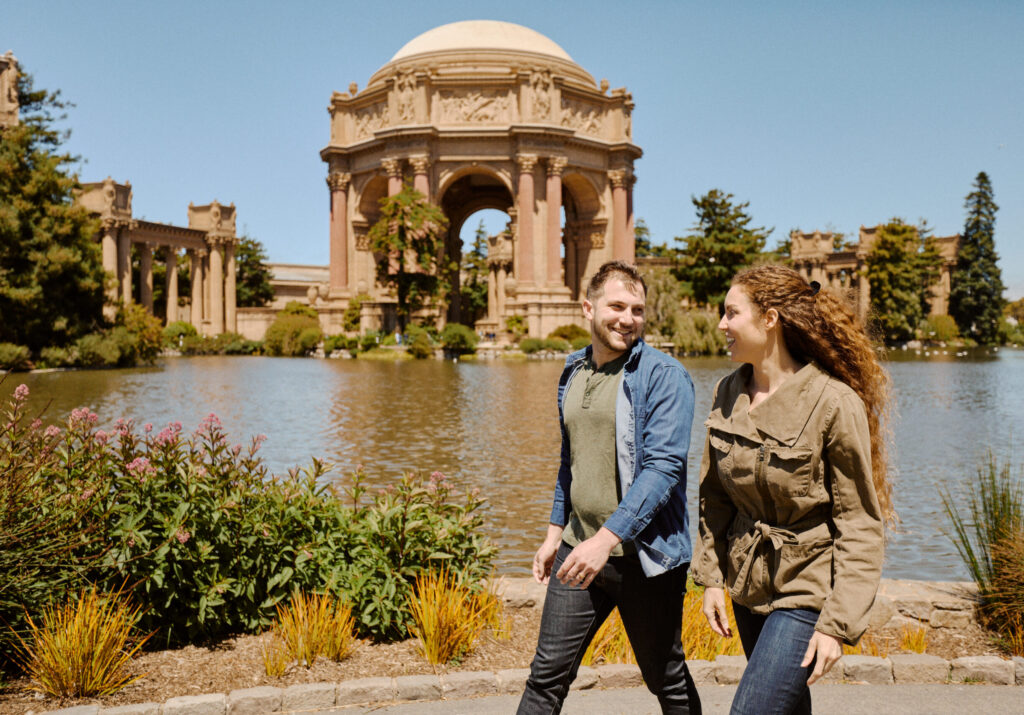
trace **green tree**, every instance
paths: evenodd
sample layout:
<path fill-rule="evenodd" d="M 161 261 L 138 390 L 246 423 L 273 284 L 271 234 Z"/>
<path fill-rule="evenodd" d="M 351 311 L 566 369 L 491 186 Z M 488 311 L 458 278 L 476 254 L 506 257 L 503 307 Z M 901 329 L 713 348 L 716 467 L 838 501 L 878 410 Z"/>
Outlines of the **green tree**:
<path fill-rule="evenodd" d="M 875 241 L 866 258 L 866 276 L 869 282 L 872 314 L 886 341 L 891 343 L 912 339 L 928 312 L 928 303 L 932 286 L 937 278 L 942 259 L 926 226 L 917 227 L 905 223 L 901 218 L 894 218 L 879 228 Z"/>
<path fill-rule="evenodd" d="M 950 277 L 951 286 L 949 306 L 950 315 L 955 319 L 962 335 L 970 337 L 983 344 L 991 344 L 998 341 L 999 324 L 1004 304 L 1002 281 L 994 241 L 995 214 L 998 208 L 994 201 L 991 183 L 985 172 L 980 172 L 975 179 L 974 190 L 966 196 L 965 205 L 967 216 L 957 256 L 957 264 Z"/>
<path fill-rule="evenodd" d="M 377 259 L 377 281 L 381 284 L 393 288 L 397 296 L 397 315 L 400 329 L 403 333 L 411 314 L 430 299 L 447 294 L 450 289 L 449 273 L 458 269 L 458 264 L 445 254 L 444 237 L 449 222 L 441 209 L 428 201 L 426 197 L 406 183 L 401 191 L 380 200 L 381 216 L 367 234 Z"/>
<path fill-rule="evenodd" d="M 66 117 L 64 111 L 69 105 L 60 98 L 60 93 L 34 89 L 31 75 L 21 74 L 17 86 L 22 121 L 17 125 L 0 129 L 0 317 L 0 341 L 26 345 L 36 354 L 45 347 L 66 345 L 97 327 L 102 319 L 105 274 L 102 269 L 100 248 L 95 238 L 100 222 L 72 200 L 79 181 L 70 168 L 79 158 L 61 150 L 70 132 L 56 129 L 55 124 Z"/>
<path fill-rule="evenodd" d="M 257 239 L 244 235 L 239 238 L 235 251 L 236 263 L 236 297 L 238 307 L 264 307 L 274 299 L 274 291 L 270 283 L 270 271 L 267 265 L 267 256 L 263 244 Z"/>
<path fill-rule="evenodd" d="M 646 257 L 669 258 L 674 258 L 677 252 L 675 248 L 662 244 L 652 244 L 651 239 L 651 232 L 643 218 L 637 218 L 634 229 L 635 247 L 635 256 L 638 258 Z"/>
<path fill-rule="evenodd" d="M 482 219 L 476 230 L 471 250 L 462 254 L 460 290 L 461 298 L 461 314 L 462 322 L 470 326 L 486 315 L 488 299 L 488 278 L 489 270 L 487 260 L 487 234 Z"/>
<path fill-rule="evenodd" d="M 688 284 L 693 296 L 699 303 L 721 305 L 733 276 L 737 271 L 754 263 L 762 254 L 766 240 L 773 230 L 750 226 L 753 218 L 746 212 L 750 202 L 734 204 L 732 194 L 713 189 L 703 196 L 691 198 L 697 212 L 698 222 L 691 235 L 674 239 L 686 244 L 681 251 L 680 267 L 676 270 L 676 277 Z"/>

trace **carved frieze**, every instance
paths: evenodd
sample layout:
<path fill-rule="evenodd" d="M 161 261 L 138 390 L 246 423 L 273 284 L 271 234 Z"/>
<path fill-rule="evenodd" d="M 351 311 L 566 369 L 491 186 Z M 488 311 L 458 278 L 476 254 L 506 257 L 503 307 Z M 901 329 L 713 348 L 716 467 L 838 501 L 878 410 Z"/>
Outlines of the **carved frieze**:
<path fill-rule="evenodd" d="M 370 241 L 366 226 L 354 226 L 354 241 L 356 249 L 362 251 L 370 251 Z"/>
<path fill-rule="evenodd" d="M 590 221 L 572 222 L 567 224 L 564 230 L 565 238 L 579 248 L 586 248 L 601 249 L 605 247 L 605 236 L 607 225 L 607 220 L 594 220 Z"/>
<path fill-rule="evenodd" d="M 602 123 L 602 115 L 600 107 L 594 104 L 580 100 L 567 97 L 562 97 L 561 105 L 562 111 L 561 125 L 581 133 L 596 136 L 600 134 Z"/>
<path fill-rule="evenodd" d="M 439 94 L 440 122 L 445 124 L 476 123 L 490 124 L 511 122 L 513 118 L 514 101 L 512 95 L 507 90 L 460 90 L 442 90 Z"/>
<path fill-rule="evenodd" d="M 354 133 L 356 140 L 371 138 L 376 130 L 384 126 L 387 120 L 387 104 L 384 102 L 380 102 L 358 110 L 354 114 L 354 122 L 355 126 Z"/>
<path fill-rule="evenodd" d="M 544 121 L 550 119 L 552 104 L 553 85 L 550 71 L 533 71 L 530 76 L 530 82 L 532 105 L 531 119 L 538 121 Z"/>
<path fill-rule="evenodd" d="M 399 123 L 407 124 L 415 121 L 415 98 L 416 82 L 415 73 L 411 71 L 397 73 L 395 80 L 396 117 Z"/>

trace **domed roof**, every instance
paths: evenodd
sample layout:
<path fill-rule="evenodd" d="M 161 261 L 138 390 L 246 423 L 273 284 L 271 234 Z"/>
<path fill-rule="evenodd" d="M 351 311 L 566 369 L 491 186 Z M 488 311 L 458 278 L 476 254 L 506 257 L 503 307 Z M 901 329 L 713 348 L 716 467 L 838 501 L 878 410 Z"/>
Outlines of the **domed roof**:
<path fill-rule="evenodd" d="M 556 57 L 569 62 L 573 61 L 567 52 L 551 39 L 529 28 L 514 23 L 486 20 L 474 20 L 457 22 L 439 26 L 416 37 L 407 43 L 391 58 L 392 62 L 427 53 L 468 50 L 507 50 L 519 52 L 529 52 Z"/>
<path fill-rule="evenodd" d="M 426 65 L 445 68 L 441 71 L 448 76 L 458 75 L 462 77 L 483 76 L 508 73 L 511 66 L 524 65 L 549 70 L 577 84 L 590 88 L 597 87 L 593 77 L 575 62 L 565 50 L 552 40 L 536 31 L 514 23 L 486 20 L 473 20 L 446 24 L 427 31 L 409 41 L 382 67 L 370 77 L 367 88 L 380 85 L 396 70 L 416 68 Z"/>

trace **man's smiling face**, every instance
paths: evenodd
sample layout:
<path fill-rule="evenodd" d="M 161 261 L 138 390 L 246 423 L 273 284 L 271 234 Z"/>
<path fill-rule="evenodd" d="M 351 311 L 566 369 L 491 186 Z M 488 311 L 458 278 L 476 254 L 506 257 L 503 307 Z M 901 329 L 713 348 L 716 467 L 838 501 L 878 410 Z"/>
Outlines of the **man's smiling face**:
<path fill-rule="evenodd" d="M 643 287 L 638 285 L 632 290 L 619 278 L 611 276 L 605 284 L 601 292 L 593 301 L 583 300 L 584 315 L 591 321 L 591 335 L 595 362 L 602 363 L 614 359 L 631 349 L 643 334 L 645 315 L 645 297 Z"/>

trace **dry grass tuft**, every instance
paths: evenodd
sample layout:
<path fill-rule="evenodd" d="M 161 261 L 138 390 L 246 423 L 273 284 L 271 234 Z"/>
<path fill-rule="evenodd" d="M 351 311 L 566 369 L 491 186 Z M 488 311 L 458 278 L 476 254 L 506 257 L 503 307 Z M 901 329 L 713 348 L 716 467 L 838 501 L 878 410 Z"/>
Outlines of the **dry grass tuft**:
<path fill-rule="evenodd" d="M 484 629 L 494 620 L 494 609 L 500 607 L 500 601 L 476 594 L 458 582 L 457 576 L 443 569 L 440 573 L 432 571 L 417 577 L 414 592 L 409 604 L 414 620 L 411 630 L 420 642 L 420 651 L 431 664 L 444 664 L 456 659 L 471 650 Z"/>
<path fill-rule="evenodd" d="M 130 677 L 126 670 L 126 665 L 152 634 L 139 638 L 132 637 L 141 609 L 131 607 L 120 591 L 109 595 L 100 594 L 94 589 L 82 592 L 72 601 L 60 606 L 52 606 L 42 610 L 40 626 L 27 616 L 32 639 L 27 643 L 18 636 L 20 647 L 17 659 L 32 682 L 29 689 L 57 697 L 101 697 L 114 693 L 144 676 Z"/>
<path fill-rule="evenodd" d="M 306 594 L 296 591 L 286 607 L 277 607 L 278 617 L 271 630 L 270 641 L 263 644 L 262 652 L 265 669 L 268 675 L 277 676 L 283 675 L 289 663 L 294 662 L 307 668 L 311 668 L 319 656 L 338 662 L 349 655 L 357 643 L 351 607 L 328 594 Z"/>
<path fill-rule="evenodd" d="M 734 635 L 728 639 L 721 638 L 711 630 L 702 612 L 703 588 L 690 583 L 685 596 L 682 618 L 682 644 L 686 659 L 714 660 L 718 655 L 742 655 L 742 646 L 739 639 L 730 599 L 726 593 L 726 604 L 730 627 Z M 635 664 L 636 660 L 617 609 L 615 609 L 598 630 L 582 661 L 582 665 L 591 665 L 597 662 Z"/>
<path fill-rule="evenodd" d="M 909 626 L 904 626 L 901 631 L 900 638 L 900 649 L 907 650 L 917 653 L 925 653 L 927 646 L 927 629 L 923 627 L 913 628 Z"/>
<path fill-rule="evenodd" d="M 864 635 L 856 646 L 843 645 L 843 655 L 866 655 L 884 658 L 889 656 L 890 645 L 888 639 L 879 639 L 869 633 Z"/>

